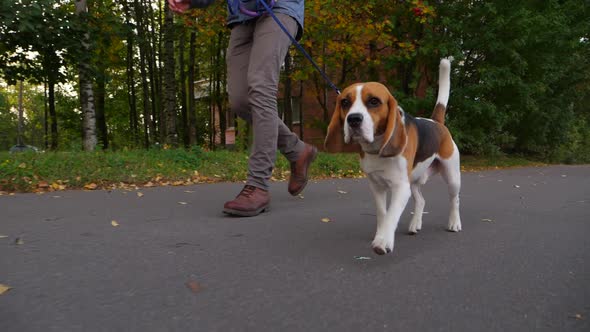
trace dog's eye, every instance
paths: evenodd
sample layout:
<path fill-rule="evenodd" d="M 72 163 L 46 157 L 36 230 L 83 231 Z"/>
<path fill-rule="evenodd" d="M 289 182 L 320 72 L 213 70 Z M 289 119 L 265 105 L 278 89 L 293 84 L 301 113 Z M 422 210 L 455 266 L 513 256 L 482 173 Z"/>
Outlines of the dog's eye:
<path fill-rule="evenodd" d="M 349 99 L 343 99 L 341 102 L 341 107 L 345 109 L 351 106 L 351 103 Z"/>
<path fill-rule="evenodd" d="M 372 97 L 368 100 L 367 105 L 367 106 L 372 107 L 376 107 L 380 105 L 381 105 L 381 101 L 377 98 L 376 97 Z"/>

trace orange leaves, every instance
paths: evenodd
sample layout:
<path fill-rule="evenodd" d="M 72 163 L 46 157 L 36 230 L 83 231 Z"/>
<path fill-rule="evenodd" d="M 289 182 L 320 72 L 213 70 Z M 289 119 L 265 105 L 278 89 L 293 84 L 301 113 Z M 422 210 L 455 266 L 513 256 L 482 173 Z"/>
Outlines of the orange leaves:
<path fill-rule="evenodd" d="M 98 187 L 98 185 L 94 183 L 89 183 L 84 186 L 84 189 L 89 190 L 96 190 Z"/>
<path fill-rule="evenodd" d="M 202 287 L 197 281 L 193 280 L 188 280 L 185 284 L 190 291 L 194 293 L 198 293 L 202 288 Z"/>

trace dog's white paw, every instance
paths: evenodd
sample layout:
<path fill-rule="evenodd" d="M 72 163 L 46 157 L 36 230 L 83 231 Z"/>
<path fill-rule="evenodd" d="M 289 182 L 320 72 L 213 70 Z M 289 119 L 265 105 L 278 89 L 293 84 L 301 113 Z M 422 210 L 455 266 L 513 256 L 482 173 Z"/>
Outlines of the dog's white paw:
<path fill-rule="evenodd" d="M 448 226 L 447 230 L 451 232 L 457 232 L 461 231 L 462 227 L 461 226 L 461 221 L 459 220 L 453 220 L 455 221 L 450 221 Z"/>
<path fill-rule="evenodd" d="M 422 220 L 415 217 L 411 220 L 408 230 L 408 233 L 414 235 L 418 233 L 421 229 L 422 225 Z"/>
<path fill-rule="evenodd" d="M 389 239 L 381 237 L 375 237 L 375 238 L 372 243 L 372 247 L 375 253 L 379 255 L 383 255 L 389 253 L 393 251 L 394 244 L 394 240 L 393 237 L 389 237 Z"/>

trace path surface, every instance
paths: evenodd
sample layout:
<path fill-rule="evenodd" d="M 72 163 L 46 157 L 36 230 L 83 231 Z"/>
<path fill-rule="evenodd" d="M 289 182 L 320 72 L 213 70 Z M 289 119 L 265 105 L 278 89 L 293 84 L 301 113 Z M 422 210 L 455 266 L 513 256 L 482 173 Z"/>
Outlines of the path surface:
<path fill-rule="evenodd" d="M 417 236 L 406 235 L 410 215 L 407 208 L 398 229 L 394 254 L 376 257 L 369 247 L 375 227 L 375 214 L 366 179 L 311 182 L 301 198 L 288 196 L 285 183 L 272 184 L 272 212 L 251 219 L 227 218 L 220 213 L 224 201 L 236 195 L 241 184 L 221 184 L 143 189 L 141 198 L 134 192 L 76 191 L 42 194 L 20 194 L 0 197 L 0 235 L 8 236 L 0 239 L 0 283 L 13 287 L 0 297 L 0 331 L 522 331 L 590 331 L 590 167 L 556 166 L 463 174 L 462 207 L 463 231 L 457 234 L 444 231 L 448 208 L 445 187 L 438 176 L 423 189 L 426 202 L 423 231 Z"/>

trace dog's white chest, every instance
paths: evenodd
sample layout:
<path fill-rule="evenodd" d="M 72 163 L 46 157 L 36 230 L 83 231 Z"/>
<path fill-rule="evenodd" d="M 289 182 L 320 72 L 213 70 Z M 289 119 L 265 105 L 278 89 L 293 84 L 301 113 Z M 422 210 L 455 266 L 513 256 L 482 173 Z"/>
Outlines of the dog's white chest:
<path fill-rule="evenodd" d="M 367 175 L 370 181 L 381 186 L 390 187 L 402 182 L 408 182 L 407 173 L 407 163 L 406 159 L 400 156 L 385 158 L 372 154 L 366 154 L 361 160 L 361 168 Z"/>

